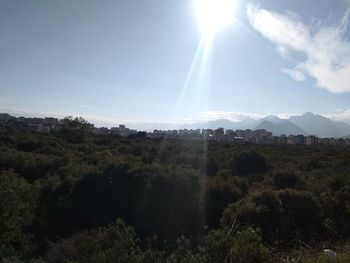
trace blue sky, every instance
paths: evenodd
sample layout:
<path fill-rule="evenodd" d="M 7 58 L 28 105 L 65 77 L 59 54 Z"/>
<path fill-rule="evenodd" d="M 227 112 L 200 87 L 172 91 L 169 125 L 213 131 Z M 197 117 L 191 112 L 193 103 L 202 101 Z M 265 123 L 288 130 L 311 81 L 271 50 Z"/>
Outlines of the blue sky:
<path fill-rule="evenodd" d="M 53 1 L 31 0 L 0 0 L 0 110 L 19 115 L 83 116 L 98 124 L 158 122 L 195 122 L 209 119 L 224 118 L 239 120 L 247 116 L 256 117 L 274 114 L 284 117 L 309 111 L 342 120 L 350 121 L 350 32 L 348 24 L 349 0 L 308 0 L 302 1 L 258 0 L 239 0 L 233 23 L 217 32 L 209 47 L 201 44 L 202 34 L 194 11 L 194 0 L 98 0 L 67 0 Z"/>

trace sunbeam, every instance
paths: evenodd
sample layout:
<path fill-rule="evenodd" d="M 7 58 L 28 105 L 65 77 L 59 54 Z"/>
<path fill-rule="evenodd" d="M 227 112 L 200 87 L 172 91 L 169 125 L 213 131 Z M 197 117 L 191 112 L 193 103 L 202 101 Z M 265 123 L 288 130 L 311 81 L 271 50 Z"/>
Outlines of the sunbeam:
<path fill-rule="evenodd" d="M 229 25 L 233 22 L 234 18 L 234 14 L 237 8 L 237 0 L 195 0 L 195 11 L 199 25 L 203 34 L 207 38 L 211 39 L 215 36 L 216 32 Z"/>
<path fill-rule="evenodd" d="M 172 116 L 172 120 L 174 121 L 181 116 L 181 111 L 185 109 L 189 111 L 194 112 L 206 109 L 208 105 L 209 101 L 210 88 L 211 70 L 211 65 L 212 47 L 211 42 L 203 36 L 200 41 L 187 74 L 179 96 L 174 110 Z"/>

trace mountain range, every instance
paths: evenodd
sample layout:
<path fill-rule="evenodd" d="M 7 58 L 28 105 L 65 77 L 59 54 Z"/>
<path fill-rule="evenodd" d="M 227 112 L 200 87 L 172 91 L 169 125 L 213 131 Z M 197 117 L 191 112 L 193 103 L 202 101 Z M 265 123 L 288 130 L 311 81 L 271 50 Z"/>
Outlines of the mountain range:
<path fill-rule="evenodd" d="M 321 138 L 329 137 L 330 138 L 342 138 L 350 137 L 350 125 L 344 122 L 335 121 L 320 115 L 309 112 L 298 116 L 293 116 L 288 119 L 282 119 L 276 116 L 270 116 L 257 120 L 249 118 L 244 119 L 238 122 L 234 122 L 226 119 L 221 119 L 202 123 L 188 124 L 183 126 L 183 128 L 191 129 L 200 128 L 216 129 L 220 127 L 226 129 L 231 129 L 235 130 L 240 129 L 264 129 L 273 133 L 273 135 L 278 136 L 283 134 L 288 135 L 315 135 Z"/>

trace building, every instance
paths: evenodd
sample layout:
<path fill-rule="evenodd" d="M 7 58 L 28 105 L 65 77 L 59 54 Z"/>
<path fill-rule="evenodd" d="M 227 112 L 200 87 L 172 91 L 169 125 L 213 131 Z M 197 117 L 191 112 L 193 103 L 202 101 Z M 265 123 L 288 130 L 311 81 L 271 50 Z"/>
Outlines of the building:
<path fill-rule="evenodd" d="M 318 137 L 314 136 L 307 136 L 305 139 L 305 144 L 308 145 L 314 145 L 318 144 Z"/>
<path fill-rule="evenodd" d="M 304 145 L 305 143 L 305 136 L 303 135 L 299 135 L 295 136 L 295 144 L 298 145 Z"/>

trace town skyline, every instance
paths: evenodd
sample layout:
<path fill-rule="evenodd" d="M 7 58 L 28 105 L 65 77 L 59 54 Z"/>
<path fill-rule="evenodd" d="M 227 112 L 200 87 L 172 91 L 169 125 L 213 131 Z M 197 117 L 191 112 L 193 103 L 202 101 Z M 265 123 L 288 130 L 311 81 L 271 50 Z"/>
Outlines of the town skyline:
<path fill-rule="evenodd" d="M 248 132 L 249 136 L 253 132 L 262 130 L 269 133 L 271 138 L 274 136 L 280 137 L 291 136 L 313 136 L 323 138 L 350 139 L 350 124 L 330 119 L 321 115 L 308 112 L 301 115 L 295 115 L 291 116 L 287 119 L 283 119 L 272 115 L 258 119 L 253 119 L 249 118 L 236 122 L 225 119 L 221 119 L 202 122 L 182 124 L 156 123 L 150 123 L 139 126 L 141 124 L 128 124 L 121 122 L 115 122 L 108 126 L 90 122 L 81 116 L 66 116 L 62 117 L 46 116 L 34 116 L 28 117 L 12 115 L 8 113 L 0 113 L 0 121 L 2 125 L 14 124 L 33 129 L 33 131 L 42 132 L 42 131 L 49 132 L 51 128 L 56 128 L 61 125 L 66 119 L 77 120 L 82 120 L 92 127 L 97 134 L 113 134 L 121 129 L 124 136 L 134 135 L 138 132 L 144 132 L 152 134 L 157 134 L 162 137 L 171 135 L 190 134 L 202 135 L 206 130 L 214 134 L 216 130 L 222 129 L 225 134 L 232 136 L 232 132 L 240 133 Z M 237 137 L 242 137 L 238 134 Z"/>

